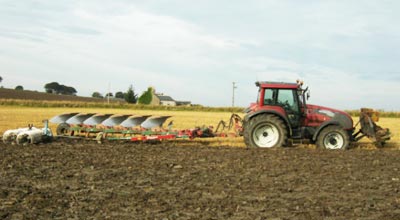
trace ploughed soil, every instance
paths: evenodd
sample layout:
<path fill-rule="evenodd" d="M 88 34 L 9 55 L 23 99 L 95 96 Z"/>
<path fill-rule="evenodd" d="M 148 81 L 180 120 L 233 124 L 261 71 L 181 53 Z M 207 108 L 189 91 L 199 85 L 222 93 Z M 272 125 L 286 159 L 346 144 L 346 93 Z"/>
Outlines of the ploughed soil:
<path fill-rule="evenodd" d="M 185 219 L 400 219 L 400 150 L 371 150 L 355 149 L 344 151 L 329 151 L 296 147 L 276 149 L 253 149 L 222 147 L 192 146 L 181 147 L 179 143 L 167 142 L 156 144 L 108 143 L 100 145 L 93 142 L 57 142 L 31 146 L 15 146 L 0 144 L 0 219 Z"/>

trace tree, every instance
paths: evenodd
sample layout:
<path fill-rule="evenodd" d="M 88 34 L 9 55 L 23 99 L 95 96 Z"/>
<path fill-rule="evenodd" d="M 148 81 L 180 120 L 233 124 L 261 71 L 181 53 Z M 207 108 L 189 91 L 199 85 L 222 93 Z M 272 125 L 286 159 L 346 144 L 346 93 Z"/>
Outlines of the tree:
<path fill-rule="evenodd" d="M 45 84 L 44 88 L 47 93 L 51 93 L 67 95 L 76 95 L 77 92 L 75 88 L 69 86 L 61 85 L 57 82 L 50 82 L 52 83 Z"/>
<path fill-rule="evenodd" d="M 125 98 L 125 94 L 122 92 L 118 92 L 116 93 L 115 94 L 115 98 L 124 99 Z"/>
<path fill-rule="evenodd" d="M 110 92 L 106 94 L 106 97 L 113 97 L 113 93 Z"/>
<path fill-rule="evenodd" d="M 134 104 L 137 103 L 138 99 L 137 93 L 136 95 L 135 93 L 132 85 L 131 84 L 124 96 L 126 102 Z"/>
<path fill-rule="evenodd" d="M 147 104 L 145 105 L 151 104 L 152 100 L 153 93 L 153 89 L 154 88 L 150 87 L 146 90 L 148 91 L 143 92 L 143 94 L 139 97 L 138 102 L 140 104 Z"/>
<path fill-rule="evenodd" d="M 0 83 L 1 83 L 3 79 L 0 75 Z"/>
<path fill-rule="evenodd" d="M 45 84 L 44 88 L 45 88 L 46 93 L 56 93 L 58 92 L 60 88 L 60 84 L 56 82 L 53 82 Z"/>
<path fill-rule="evenodd" d="M 18 90 L 23 91 L 24 90 L 23 86 L 19 85 L 15 87 L 15 90 Z"/>
<path fill-rule="evenodd" d="M 60 85 L 60 89 L 59 93 L 63 94 L 64 95 L 76 95 L 77 92 L 75 88 L 63 85 Z"/>
<path fill-rule="evenodd" d="M 102 93 L 96 92 L 95 91 L 92 95 L 93 98 L 105 98 L 100 94 Z"/>

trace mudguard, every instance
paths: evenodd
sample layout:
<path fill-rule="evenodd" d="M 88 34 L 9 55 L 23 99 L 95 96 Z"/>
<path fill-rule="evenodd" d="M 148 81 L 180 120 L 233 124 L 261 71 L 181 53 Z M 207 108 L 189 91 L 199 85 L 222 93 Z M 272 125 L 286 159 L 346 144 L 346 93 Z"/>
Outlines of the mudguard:
<path fill-rule="evenodd" d="M 347 117 L 344 115 L 339 114 L 335 114 L 335 115 L 332 119 L 321 124 L 316 131 L 313 136 L 312 140 L 315 141 L 322 130 L 328 126 L 333 125 L 341 126 L 344 130 L 352 131 L 354 130 L 352 121 Z"/>

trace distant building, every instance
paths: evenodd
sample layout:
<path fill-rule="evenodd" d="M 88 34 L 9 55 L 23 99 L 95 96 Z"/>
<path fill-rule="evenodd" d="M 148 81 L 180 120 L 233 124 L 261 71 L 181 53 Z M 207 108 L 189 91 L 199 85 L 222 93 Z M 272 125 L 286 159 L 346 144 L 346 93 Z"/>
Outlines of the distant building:
<path fill-rule="evenodd" d="M 160 101 L 159 104 L 165 106 L 176 106 L 177 104 L 176 102 L 172 97 L 164 95 L 165 94 L 156 94 L 156 95 Z"/>
<path fill-rule="evenodd" d="M 171 96 L 165 95 L 162 93 L 156 93 L 154 89 L 153 90 L 153 96 L 152 100 L 151 105 L 155 105 L 170 106 L 190 106 L 192 102 L 188 101 L 175 101 Z"/>
<path fill-rule="evenodd" d="M 179 106 L 191 106 L 192 105 L 190 101 L 176 101 L 176 105 Z"/>

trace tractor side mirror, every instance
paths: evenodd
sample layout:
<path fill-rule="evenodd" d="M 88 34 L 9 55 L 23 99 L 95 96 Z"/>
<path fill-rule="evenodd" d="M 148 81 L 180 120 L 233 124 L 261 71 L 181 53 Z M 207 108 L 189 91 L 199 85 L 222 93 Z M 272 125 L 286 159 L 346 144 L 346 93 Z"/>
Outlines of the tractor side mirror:
<path fill-rule="evenodd" d="M 311 95 L 310 96 L 310 91 L 308 91 L 307 94 L 307 100 L 309 100 L 309 99 Z"/>

